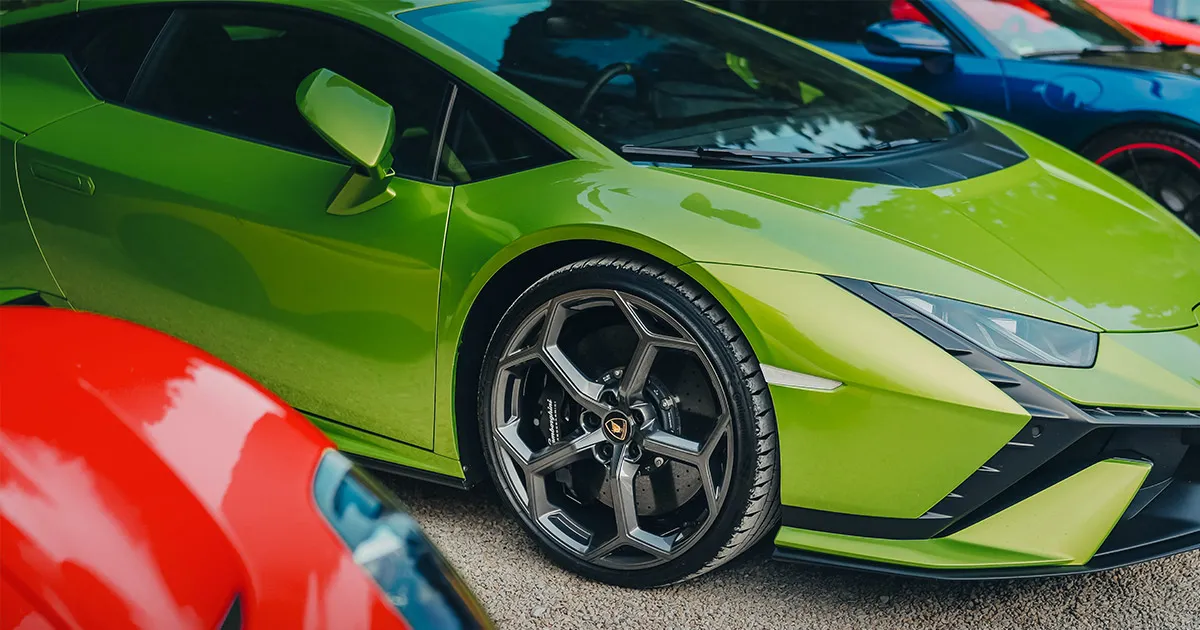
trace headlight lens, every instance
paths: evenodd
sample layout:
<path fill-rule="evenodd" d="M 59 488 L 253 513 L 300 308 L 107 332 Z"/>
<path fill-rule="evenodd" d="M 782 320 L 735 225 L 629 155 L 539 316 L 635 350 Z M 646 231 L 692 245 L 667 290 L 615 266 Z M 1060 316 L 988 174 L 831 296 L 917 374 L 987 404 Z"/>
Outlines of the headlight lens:
<path fill-rule="evenodd" d="M 314 482 L 314 494 L 320 511 L 350 548 L 354 560 L 381 588 L 389 600 L 411 627 L 462 630 L 491 627 L 482 609 L 457 574 L 425 536 L 417 523 L 392 494 L 343 455 L 331 450 L 325 454 L 318 468 Z"/>
<path fill-rule="evenodd" d="M 1048 321 L 950 299 L 892 287 L 876 285 L 879 290 L 970 340 L 1002 360 L 1034 364 L 1071 367 L 1091 367 L 1095 363 L 1099 337 L 1096 333 Z"/>

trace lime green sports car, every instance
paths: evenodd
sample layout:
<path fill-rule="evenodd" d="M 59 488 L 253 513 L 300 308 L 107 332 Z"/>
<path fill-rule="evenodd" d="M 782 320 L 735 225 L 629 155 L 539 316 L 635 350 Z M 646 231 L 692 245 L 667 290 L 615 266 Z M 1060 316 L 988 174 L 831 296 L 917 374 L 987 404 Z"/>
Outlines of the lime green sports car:
<path fill-rule="evenodd" d="M 771 535 L 779 558 L 944 578 L 1051 575 L 1109 568 L 1200 548 L 1200 240 L 1167 211 L 1126 182 L 1040 137 L 992 118 L 947 107 L 836 56 L 707 6 L 686 2 L 304 0 L 202 3 L 71 0 L 8 11 L 0 39 L 0 301 L 36 302 L 110 314 L 166 331 L 215 353 L 273 388 L 350 452 L 378 465 L 464 487 L 491 479 L 517 520 L 557 563 L 594 579 L 641 588 L 677 582 L 714 569 Z"/>

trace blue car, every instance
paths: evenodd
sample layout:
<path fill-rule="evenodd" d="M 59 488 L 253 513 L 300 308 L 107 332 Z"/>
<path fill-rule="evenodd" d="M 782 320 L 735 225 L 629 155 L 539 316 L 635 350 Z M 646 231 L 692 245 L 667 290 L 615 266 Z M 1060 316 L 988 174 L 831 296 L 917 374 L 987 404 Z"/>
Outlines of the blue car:
<path fill-rule="evenodd" d="M 1010 120 L 1074 150 L 1117 173 L 1166 206 L 1195 231 L 1200 232 L 1200 50 L 1167 47 L 1144 40 L 1082 0 L 724 0 L 710 3 L 803 39 L 887 75 L 941 100 Z"/>

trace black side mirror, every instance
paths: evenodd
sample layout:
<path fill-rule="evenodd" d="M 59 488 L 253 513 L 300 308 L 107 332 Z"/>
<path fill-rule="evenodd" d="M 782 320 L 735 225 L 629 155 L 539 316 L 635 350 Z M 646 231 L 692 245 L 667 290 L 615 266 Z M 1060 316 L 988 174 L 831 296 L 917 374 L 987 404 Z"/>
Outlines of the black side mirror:
<path fill-rule="evenodd" d="M 863 38 L 863 43 L 869 52 L 877 56 L 920 58 L 928 71 L 936 73 L 944 72 L 953 67 L 953 53 L 951 41 L 939 31 L 924 23 L 908 20 L 885 20 L 869 26 Z"/>

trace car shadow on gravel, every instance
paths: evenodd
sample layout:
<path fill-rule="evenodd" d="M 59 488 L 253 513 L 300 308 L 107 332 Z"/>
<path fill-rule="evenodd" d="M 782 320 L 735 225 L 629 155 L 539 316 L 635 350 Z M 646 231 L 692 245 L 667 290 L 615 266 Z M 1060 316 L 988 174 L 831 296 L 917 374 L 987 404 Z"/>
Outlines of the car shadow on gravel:
<path fill-rule="evenodd" d="M 1039 579 L 978 582 L 948 582 L 785 563 L 771 560 L 772 541 L 766 540 L 729 565 L 687 583 L 650 591 L 621 589 L 584 580 L 553 565 L 505 511 L 499 496 L 489 484 L 465 491 L 397 477 L 380 476 L 408 505 L 431 537 L 472 586 L 501 627 L 616 627 L 628 621 L 658 621 L 662 627 L 749 628 L 798 627 L 842 628 L 893 627 L 1046 628 L 1105 627 L 1200 628 L 1200 552 L 1100 574 Z"/>

